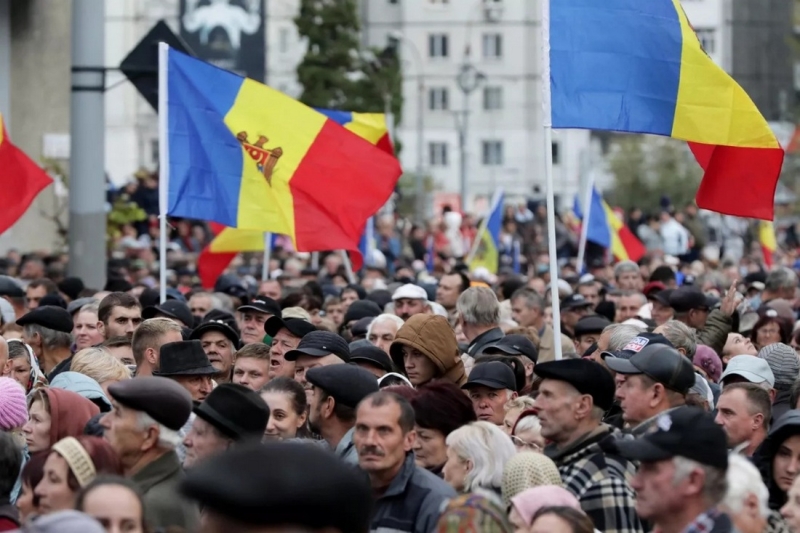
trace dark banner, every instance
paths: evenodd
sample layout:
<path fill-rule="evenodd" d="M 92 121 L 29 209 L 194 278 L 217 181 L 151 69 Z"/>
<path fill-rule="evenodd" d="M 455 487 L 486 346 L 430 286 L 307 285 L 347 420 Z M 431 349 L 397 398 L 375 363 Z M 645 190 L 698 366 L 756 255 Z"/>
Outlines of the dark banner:
<path fill-rule="evenodd" d="M 265 82 L 265 23 L 264 0 L 180 0 L 180 36 L 195 53 L 200 58 L 220 67 L 261 82 Z"/>

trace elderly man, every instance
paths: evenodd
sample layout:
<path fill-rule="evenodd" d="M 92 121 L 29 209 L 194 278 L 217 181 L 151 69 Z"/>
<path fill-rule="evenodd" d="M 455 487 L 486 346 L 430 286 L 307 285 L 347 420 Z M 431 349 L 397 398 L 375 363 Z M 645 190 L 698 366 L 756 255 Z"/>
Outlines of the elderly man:
<path fill-rule="evenodd" d="M 625 290 L 642 291 L 644 285 L 639 266 L 633 261 L 628 260 L 619 262 L 614 268 L 614 275 L 616 287 L 621 290 Z"/>
<path fill-rule="evenodd" d="M 60 372 L 68 370 L 71 353 L 73 322 L 72 318 L 66 310 L 56 306 L 40 306 L 17 320 L 17 324 L 23 327 L 23 341 L 30 346 L 38 360 L 41 370 L 51 379 Z"/>
<path fill-rule="evenodd" d="M 732 316 L 736 309 L 736 296 L 735 287 L 731 287 L 722 300 L 719 309 L 711 310 L 710 303 L 704 294 L 696 288 L 690 287 L 682 287 L 670 293 L 669 302 L 675 313 L 675 319 L 684 323 L 688 326 L 697 330 L 698 343 L 709 346 L 718 353 L 722 352 L 732 327 Z"/>
<path fill-rule="evenodd" d="M 166 343 L 182 341 L 181 327 L 175 322 L 166 318 L 153 318 L 143 322 L 133 334 L 132 345 L 133 356 L 137 366 L 136 377 L 152 376 L 154 371 L 158 370 L 160 349 Z"/>
<path fill-rule="evenodd" d="M 328 331 L 316 331 L 306 334 L 295 349 L 287 352 L 284 356 L 286 360 L 295 364 L 295 374 L 294 379 L 303 386 L 309 399 L 313 394 L 313 386 L 307 379 L 306 375 L 307 371 L 313 368 L 349 363 L 350 357 L 349 347 L 342 337 Z"/>
<path fill-rule="evenodd" d="M 403 320 L 398 316 L 391 314 L 381 314 L 373 319 L 368 327 L 366 339 L 372 344 L 389 354 L 391 345 L 395 338 L 399 329 L 403 326 Z"/>
<path fill-rule="evenodd" d="M 798 283 L 798 279 L 797 275 L 792 269 L 785 267 L 777 267 L 770 271 L 765 280 L 765 287 L 760 296 L 760 304 L 763 305 L 773 300 L 779 299 L 783 299 L 791 301 L 795 300 L 795 295 Z"/>
<path fill-rule="evenodd" d="M 460 295 L 457 302 L 458 320 L 463 334 L 469 343 L 467 354 L 474 358 L 481 354 L 484 348 L 502 338 L 504 334 L 499 325 L 500 306 L 495 293 L 489 287 L 471 287 Z"/>
<path fill-rule="evenodd" d="M 194 402 L 203 402 L 212 390 L 211 377 L 217 373 L 203 350 L 201 342 L 196 340 L 166 343 L 160 347 L 159 369 L 152 375 L 169 378 L 176 382 L 189 392 Z"/>
<path fill-rule="evenodd" d="M 635 473 L 635 465 L 618 455 L 607 453 L 603 446 L 614 439 L 615 430 L 601 422 L 605 412 L 613 405 L 615 384 L 611 374 L 601 365 L 586 359 L 566 359 L 536 365 L 535 372 L 542 378 L 536 403 L 539 414 L 542 436 L 552 443 L 544 451 L 557 465 L 566 489 L 577 497 L 583 509 L 599 531 L 638 533 L 642 531 L 642 525 L 635 511 L 635 498 L 629 482 Z"/>
<path fill-rule="evenodd" d="M 268 374 L 270 380 L 279 377 L 285 377 L 293 379 L 295 374 L 295 362 L 285 360 L 285 354 L 290 351 L 296 349 L 304 336 L 316 330 L 315 326 L 308 321 L 298 318 L 288 318 L 284 319 L 278 316 L 272 316 L 265 324 L 265 331 L 272 339 L 270 350 L 270 365 Z"/>
<path fill-rule="evenodd" d="M 223 311 L 212 310 L 198 327 L 193 330 L 190 339 L 199 340 L 211 364 L 217 369 L 217 374 L 212 378 L 218 383 L 226 383 L 231 381 L 235 354 L 239 346 L 239 336 L 235 328 L 235 318 L 230 314 Z"/>
<path fill-rule="evenodd" d="M 619 453 L 630 460 L 640 462 L 639 469 L 631 483 L 636 493 L 636 511 L 641 518 L 652 523 L 655 531 L 674 532 L 703 531 L 730 532 L 732 525 L 729 517 L 721 512 L 718 507 L 724 498 L 727 488 L 726 477 L 728 462 L 725 433 L 705 411 L 694 407 L 682 407 L 671 412 L 660 415 L 655 425 L 656 430 L 635 440 L 622 440 L 615 442 Z"/>
<path fill-rule="evenodd" d="M 544 314 L 545 302 L 540 293 L 533 289 L 523 288 L 514 292 L 511 297 L 512 318 L 522 327 L 532 327 L 536 329 L 540 339 L 538 361 L 543 362 L 553 361 L 555 357 L 554 346 L 554 329 L 546 323 Z M 571 339 L 562 333 L 561 338 L 562 349 L 564 353 L 572 353 L 574 348 Z"/>
<path fill-rule="evenodd" d="M 142 310 L 141 305 L 137 299 L 129 294 L 122 292 L 113 292 L 101 299 L 98 309 L 98 329 L 102 331 L 106 339 L 118 336 L 126 336 L 131 339 L 134 332 L 142 322 Z"/>
<path fill-rule="evenodd" d="M 615 352 L 621 350 L 633 339 L 638 336 L 644 329 L 632 324 L 612 324 L 605 327 L 597 340 L 596 350 L 588 355 L 582 354 L 587 358 L 592 360 L 600 364 L 605 365 L 605 363 L 602 356 L 603 352 Z"/>
<path fill-rule="evenodd" d="M 188 469 L 210 457 L 225 451 L 233 444 L 250 441 L 260 442 L 264 435 L 270 414 L 269 408 L 259 394 L 243 386 L 230 383 L 225 383 L 214 389 L 203 402 L 192 409 L 195 415 L 191 428 L 183 441 L 186 453 L 183 465 Z"/>
<path fill-rule="evenodd" d="M 737 533 L 756 533 L 786 531 L 785 527 L 777 511 L 771 511 L 769 507 L 769 491 L 762 478 L 757 468 L 750 460 L 736 453 L 731 453 L 728 457 L 727 484 L 728 488 L 720 508 L 731 518 L 736 529 Z"/>
<path fill-rule="evenodd" d="M 147 377 L 117 382 L 108 387 L 113 409 L 99 420 L 104 430 L 104 437 L 118 454 L 125 475 L 131 478 L 143 494 L 147 522 L 154 528 L 167 528 L 175 526 L 194 532 L 199 524 L 199 511 L 196 506 L 178 495 L 177 488 L 184 475 L 175 449 L 180 440 L 178 432 L 188 419 L 192 410 L 192 398 L 186 390 L 174 381 L 158 377 Z"/>
<path fill-rule="evenodd" d="M 242 345 L 262 342 L 264 335 L 264 326 L 267 320 L 273 316 L 281 316 L 281 311 L 280 307 L 276 301 L 270 298 L 264 297 L 257 297 L 247 304 L 241 306 L 237 309 Z"/>
<path fill-rule="evenodd" d="M 515 375 L 510 366 L 500 361 L 477 363 L 470 373 L 468 380 L 461 388 L 467 392 L 478 420 L 488 421 L 502 428 L 505 416 L 504 405 L 517 397 Z"/>
<path fill-rule="evenodd" d="M 768 391 L 753 383 L 732 383 L 725 386 L 716 405 L 717 411 L 715 422 L 721 425 L 727 436 L 729 447 L 748 457 L 752 457 L 756 450 L 766 438 L 772 416 L 771 398 Z"/>
<path fill-rule="evenodd" d="M 428 300 L 427 292 L 423 288 L 413 284 L 405 284 L 396 289 L 392 296 L 394 308 L 394 313 L 404 321 L 417 314 L 430 313 L 430 304 Z"/>

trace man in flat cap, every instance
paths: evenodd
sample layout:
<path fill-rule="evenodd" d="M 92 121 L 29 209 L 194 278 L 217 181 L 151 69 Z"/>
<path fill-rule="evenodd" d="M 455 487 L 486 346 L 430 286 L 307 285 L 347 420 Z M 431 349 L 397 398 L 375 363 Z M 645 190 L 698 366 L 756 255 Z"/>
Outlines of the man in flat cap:
<path fill-rule="evenodd" d="M 349 344 L 341 337 L 333 333 L 325 331 L 313 331 L 304 336 L 296 349 L 288 352 L 284 356 L 286 361 L 295 362 L 295 374 L 294 379 L 303 386 L 310 401 L 312 392 L 312 386 L 306 378 L 306 372 L 312 368 L 348 363 L 350 358 Z"/>
<path fill-rule="evenodd" d="M 719 309 L 712 309 L 712 301 L 701 292 L 697 287 L 685 286 L 675 290 L 669 295 L 669 303 L 673 310 L 675 319 L 680 321 L 697 331 L 697 342 L 711 347 L 718 353 L 722 352 L 726 342 L 728 334 L 732 331 L 732 317 L 736 309 L 736 292 L 734 283 L 722 299 Z"/>
<path fill-rule="evenodd" d="M 542 436 L 551 442 L 544 451 L 557 465 L 566 489 L 573 493 L 579 500 L 582 508 L 592 520 L 597 529 L 604 532 L 637 533 L 643 530 L 635 509 L 635 500 L 630 481 L 635 473 L 634 464 L 618 455 L 607 454 L 600 445 L 619 435 L 618 431 L 602 423 L 604 413 L 613 405 L 615 389 L 614 379 L 604 367 L 588 359 L 567 359 L 537 364 L 534 372 L 542 378 L 536 403 L 542 428 Z"/>
<path fill-rule="evenodd" d="M 180 488 L 183 493 L 204 507 L 204 518 L 201 533 L 259 533 L 271 531 L 323 531 L 331 533 L 368 533 L 373 502 L 371 489 L 363 473 L 341 461 L 325 450 L 283 442 L 237 446 L 190 470 Z"/>
<path fill-rule="evenodd" d="M 376 377 L 368 371 L 355 365 L 333 365 L 309 369 L 305 377 L 313 387 L 313 393 L 310 398 L 309 407 L 309 423 L 312 430 L 323 437 L 336 454 L 345 461 L 358 466 L 358 456 L 353 440 L 353 435 L 356 416 L 356 409 L 361 400 L 370 394 L 379 390 Z"/>
<path fill-rule="evenodd" d="M 31 346 L 42 370 L 50 380 L 55 376 L 54 371 L 58 365 L 71 357 L 71 351 L 73 322 L 72 318 L 66 310 L 55 306 L 42 306 L 33 310 L 17 320 L 17 324 L 23 327 L 23 341 Z"/>
<path fill-rule="evenodd" d="M 236 352 L 239 347 L 239 334 L 236 325 L 235 317 L 231 314 L 221 310 L 213 309 L 203 318 L 201 324 L 193 330 L 190 339 L 200 341 L 209 360 L 217 371 L 213 379 L 218 383 L 226 383 L 231 381 L 235 356 Z"/>
<path fill-rule="evenodd" d="M 176 382 L 162 377 L 143 377 L 113 383 L 108 387 L 113 409 L 99 420 L 104 430 L 104 437 L 112 446 L 120 458 L 125 476 L 131 478 L 142 492 L 147 513 L 146 519 L 153 528 L 181 527 L 188 531 L 194 531 L 199 521 L 199 512 L 197 507 L 178 495 L 177 486 L 184 476 L 175 448 L 181 442 L 178 432 L 188 419 L 192 411 L 192 400 L 190 394 Z"/>
<path fill-rule="evenodd" d="M 295 376 L 295 362 L 284 359 L 286 353 L 297 348 L 302 338 L 316 329 L 314 325 L 307 321 L 299 318 L 283 318 L 279 316 L 273 316 L 266 321 L 264 329 L 267 335 L 273 340 L 270 349 L 270 364 L 268 375 L 270 380 L 279 377 L 286 377 L 293 380 Z"/>
<path fill-rule="evenodd" d="M 594 344 L 596 344 L 604 329 L 612 323 L 609 320 L 599 315 L 590 315 L 579 319 L 574 328 L 574 337 L 573 344 L 577 354 L 583 354 Z"/>
<path fill-rule="evenodd" d="M 259 441 L 263 438 L 270 415 L 269 408 L 259 394 L 241 385 L 226 383 L 216 387 L 202 403 L 194 407 L 195 417 L 191 428 L 183 442 L 186 450 L 186 455 L 183 463 L 184 467 L 189 468 L 210 457 L 226 450 L 234 443 L 249 441 Z"/>
<path fill-rule="evenodd" d="M 510 334 L 487 346 L 483 350 L 483 354 L 490 355 L 501 355 L 512 358 L 518 359 L 524 369 L 525 375 L 525 386 L 519 391 L 519 395 L 527 395 L 531 393 L 533 389 L 534 373 L 534 367 L 538 360 L 538 351 L 535 345 L 527 336 L 518 334 Z"/>

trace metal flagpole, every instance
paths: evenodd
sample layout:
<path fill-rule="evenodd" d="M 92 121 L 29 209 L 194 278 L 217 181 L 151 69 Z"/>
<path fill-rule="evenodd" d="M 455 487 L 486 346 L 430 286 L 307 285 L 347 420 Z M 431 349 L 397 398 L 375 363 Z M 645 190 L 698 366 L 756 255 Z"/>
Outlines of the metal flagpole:
<path fill-rule="evenodd" d="M 158 99 L 159 109 L 158 115 L 159 133 L 159 253 L 159 278 L 160 302 L 166 302 L 167 276 L 167 213 L 169 205 L 168 199 L 169 172 L 168 112 L 168 64 L 169 46 L 161 41 L 159 45 L 159 77 L 158 81 L 159 89 Z"/>
<path fill-rule="evenodd" d="M 264 232 L 264 249 L 262 270 L 261 277 L 261 281 L 267 281 L 269 278 L 270 270 L 269 265 L 271 257 L 272 247 L 272 232 Z"/>
<path fill-rule="evenodd" d="M 588 229 L 591 218 L 590 218 L 592 206 L 592 198 L 594 185 L 593 174 L 594 173 L 590 172 L 584 195 L 584 199 L 582 207 L 582 214 L 581 233 L 580 237 L 577 264 L 579 271 L 582 272 L 584 268 L 586 246 L 588 234 Z"/>
<path fill-rule="evenodd" d="M 542 77 L 541 81 L 542 89 L 543 130 L 544 146 L 547 214 L 548 232 L 548 246 L 554 339 L 555 360 L 562 360 L 562 355 L 560 312 L 560 305 L 557 286 L 558 274 L 555 223 L 555 207 L 552 152 L 552 117 L 550 71 L 550 0 L 542 0 Z"/>

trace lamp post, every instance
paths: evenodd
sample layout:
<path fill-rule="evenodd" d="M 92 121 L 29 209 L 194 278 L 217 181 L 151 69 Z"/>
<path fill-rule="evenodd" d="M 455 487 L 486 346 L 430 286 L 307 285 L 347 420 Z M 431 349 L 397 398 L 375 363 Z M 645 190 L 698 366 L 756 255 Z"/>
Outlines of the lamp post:
<path fill-rule="evenodd" d="M 457 124 L 459 136 L 460 164 L 460 187 L 461 205 L 462 211 L 466 211 L 467 207 L 467 168 L 468 164 L 467 160 L 468 118 L 470 110 L 469 103 L 470 94 L 476 90 L 485 80 L 485 75 L 478 71 L 476 67 L 466 61 L 461 67 L 457 77 L 457 83 L 463 95 L 463 109 L 457 119 Z"/>

